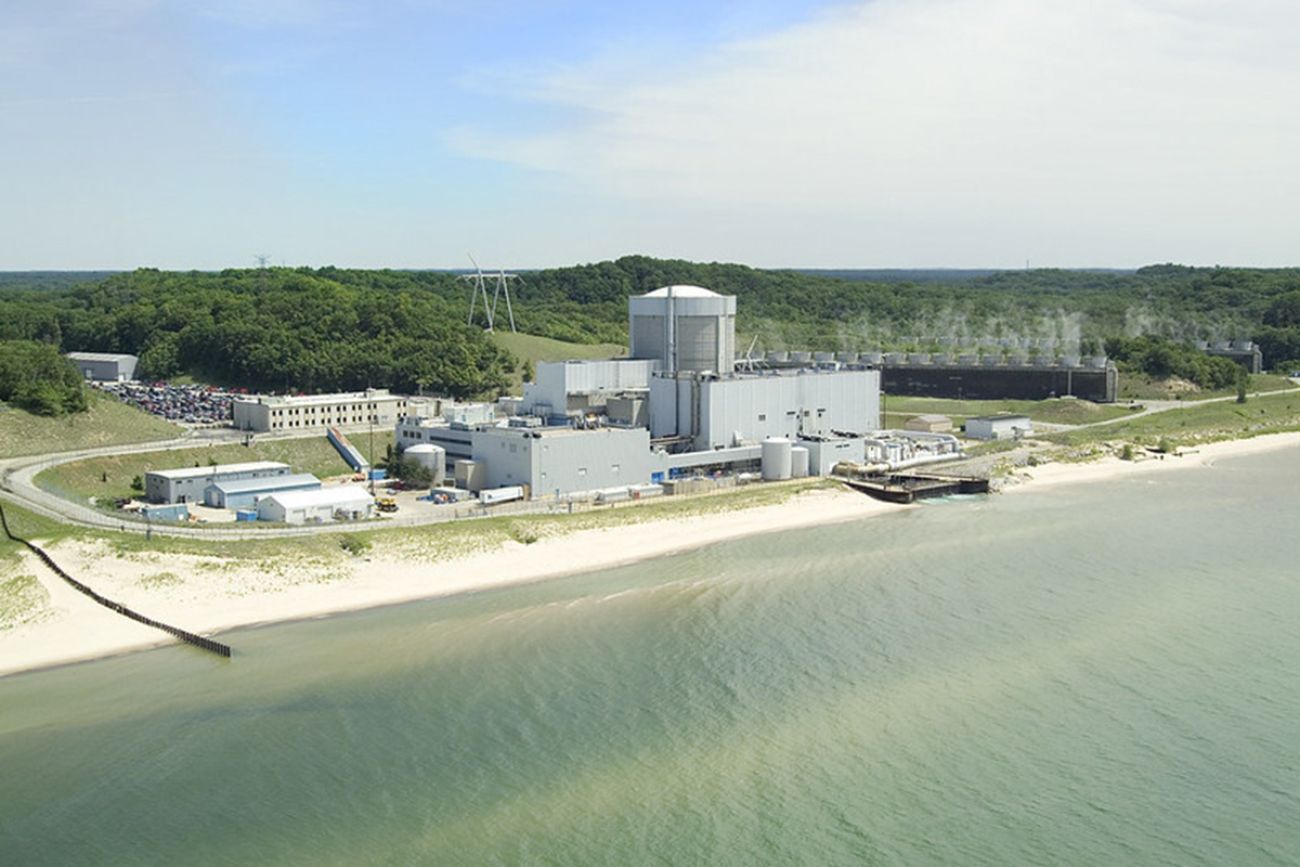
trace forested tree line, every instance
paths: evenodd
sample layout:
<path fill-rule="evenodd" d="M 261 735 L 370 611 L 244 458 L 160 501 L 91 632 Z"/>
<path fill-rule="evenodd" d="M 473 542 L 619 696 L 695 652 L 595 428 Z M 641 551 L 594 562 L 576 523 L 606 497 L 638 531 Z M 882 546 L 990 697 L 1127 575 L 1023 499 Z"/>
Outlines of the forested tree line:
<path fill-rule="evenodd" d="M 314 392 L 375 386 L 414 392 L 421 387 L 461 397 L 491 393 L 505 386 L 515 361 L 479 330 L 467 327 L 460 313 L 439 294 L 401 280 L 390 287 L 361 277 L 346 283 L 309 271 L 273 269 L 266 272 L 178 273 L 141 270 L 65 291 L 10 293 L 0 296 L 0 338 L 32 339 L 70 350 L 125 352 L 140 355 L 140 375 L 163 378 L 186 372 L 202 379 L 263 390 Z"/>
<path fill-rule="evenodd" d="M 1029 270 L 977 275 L 965 279 L 885 282 L 784 270 L 628 256 L 614 261 L 528 272 L 512 287 L 515 315 L 520 331 L 573 342 L 626 342 L 626 298 L 664 285 L 690 283 L 737 296 L 741 351 L 756 337 L 756 350 L 791 348 L 827 349 L 932 348 L 933 339 L 1021 336 L 1081 340 L 1085 353 L 1111 346 L 1122 362 L 1159 368 L 1173 357 L 1209 383 L 1225 370 L 1190 362 L 1192 355 L 1113 342 L 1147 335 L 1179 344 L 1192 339 L 1254 339 L 1272 368 L 1300 359 L 1300 269 L 1192 268 L 1166 264 L 1127 272 Z M 451 272 L 323 268 L 236 269 L 219 272 L 162 272 L 148 268 L 71 285 L 0 288 L 0 339 L 35 340 L 68 350 L 121 351 L 141 355 L 141 374 L 161 378 L 181 373 L 256 389 L 317 391 L 374 386 L 414 391 L 419 388 L 461 396 L 488 395 L 502 388 L 518 362 L 468 324 L 470 286 Z"/>
<path fill-rule="evenodd" d="M 73 363 L 61 355 L 60 351 L 50 344 L 29 340 L 0 340 L 0 400 L 40 415 L 57 415 L 84 410 L 88 404 L 82 376 Z"/>

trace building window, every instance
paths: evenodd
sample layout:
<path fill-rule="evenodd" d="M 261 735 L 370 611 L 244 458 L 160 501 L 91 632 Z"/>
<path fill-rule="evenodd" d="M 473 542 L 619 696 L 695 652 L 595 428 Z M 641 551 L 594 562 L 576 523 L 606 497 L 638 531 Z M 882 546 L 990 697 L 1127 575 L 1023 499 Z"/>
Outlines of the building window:
<path fill-rule="evenodd" d="M 616 463 L 611 465 L 611 469 L 612 473 L 617 474 L 620 472 L 620 465 Z"/>
<path fill-rule="evenodd" d="M 587 471 L 585 467 L 579 467 L 577 472 L 580 477 L 585 477 Z"/>
<path fill-rule="evenodd" d="M 758 421 L 760 422 L 764 422 L 768 419 L 765 413 L 763 413 L 758 415 Z"/>

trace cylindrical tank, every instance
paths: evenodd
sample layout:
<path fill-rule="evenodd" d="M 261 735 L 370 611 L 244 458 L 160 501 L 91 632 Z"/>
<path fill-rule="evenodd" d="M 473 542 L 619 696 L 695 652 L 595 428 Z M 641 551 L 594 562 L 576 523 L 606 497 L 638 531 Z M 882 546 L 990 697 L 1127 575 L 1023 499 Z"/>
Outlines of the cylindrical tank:
<path fill-rule="evenodd" d="M 790 362 L 805 364 L 811 362 L 812 358 L 812 353 L 809 351 L 792 351 L 790 354 Z"/>
<path fill-rule="evenodd" d="M 907 356 L 905 353 L 895 352 L 892 352 L 885 354 L 883 360 L 886 365 L 895 366 L 905 364 L 907 360 Z"/>
<path fill-rule="evenodd" d="M 964 366 L 974 366 L 978 364 L 978 355 L 973 353 L 969 354 L 964 354 L 959 357 L 959 363 Z"/>
<path fill-rule="evenodd" d="M 804 478 L 809 476 L 810 460 L 810 452 L 806 447 L 800 446 L 794 446 L 791 448 L 792 470 L 792 478 Z"/>
<path fill-rule="evenodd" d="M 790 440 L 783 437 L 765 439 L 761 445 L 761 468 L 762 478 L 767 481 L 789 480 L 792 476 L 792 444 Z"/>
<path fill-rule="evenodd" d="M 446 452 L 442 447 L 428 443 L 420 443 L 406 448 L 403 453 L 403 457 L 414 461 L 432 474 L 434 486 L 442 484 L 445 478 Z"/>
<path fill-rule="evenodd" d="M 766 353 L 766 357 L 767 361 L 772 362 L 783 363 L 789 361 L 789 355 L 788 351 L 780 350 L 773 350 Z"/>
<path fill-rule="evenodd" d="M 1097 355 L 1095 356 L 1091 356 L 1087 361 L 1088 366 L 1095 369 L 1104 369 L 1107 365 L 1108 358 L 1104 355 Z"/>
<path fill-rule="evenodd" d="M 836 353 L 835 358 L 842 363 L 851 364 L 858 362 L 858 353 L 850 351 L 841 351 Z"/>
<path fill-rule="evenodd" d="M 1061 366 L 1069 368 L 1077 368 L 1081 366 L 1081 360 L 1080 356 L 1071 354 L 1062 356 L 1061 361 Z"/>
<path fill-rule="evenodd" d="M 631 357 L 638 359 L 659 359 L 665 372 L 681 371 L 730 373 L 734 369 L 736 300 L 734 296 L 723 296 L 702 287 L 676 284 L 629 299 Z"/>
<path fill-rule="evenodd" d="M 947 365 L 951 363 L 951 354 L 944 352 L 942 353 L 938 353 L 932 356 L 932 363 L 939 365 Z"/>
<path fill-rule="evenodd" d="M 908 363 L 914 365 L 930 363 L 930 353 L 922 352 L 913 352 L 908 355 Z"/>
<path fill-rule="evenodd" d="M 817 364 L 828 364 L 834 361 L 835 359 L 834 353 L 827 351 L 816 351 L 813 356 L 814 360 Z"/>

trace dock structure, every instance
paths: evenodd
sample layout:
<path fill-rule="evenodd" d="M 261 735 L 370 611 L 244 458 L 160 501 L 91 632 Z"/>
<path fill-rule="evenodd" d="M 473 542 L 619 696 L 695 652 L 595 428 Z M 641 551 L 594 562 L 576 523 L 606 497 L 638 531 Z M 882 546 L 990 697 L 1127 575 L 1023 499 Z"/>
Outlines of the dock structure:
<path fill-rule="evenodd" d="M 989 489 L 989 479 L 974 477 L 962 477 L 906 473 L 871 475 L 860 479 L 839 478 L 841 482 L 852 489 L 887 502 L 910 504 L 919 499 L 961 494 L 987 493 Z"/>

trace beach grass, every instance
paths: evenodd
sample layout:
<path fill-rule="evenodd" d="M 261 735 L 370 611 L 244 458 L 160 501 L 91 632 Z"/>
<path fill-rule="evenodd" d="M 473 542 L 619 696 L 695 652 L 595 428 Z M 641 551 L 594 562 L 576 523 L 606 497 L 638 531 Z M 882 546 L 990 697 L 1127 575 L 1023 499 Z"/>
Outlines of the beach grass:
<path fill-rule="evenodd" d="M 109 395 L 91 390 L 88 396 L 90 406 L 85 412 L 55 417 L 38 416 L 6 404 L 0 404 L 0 458 L 5 458 L 173 439 L 183 435 L 181 428 L 156 416 L 127 405 Z"/>

